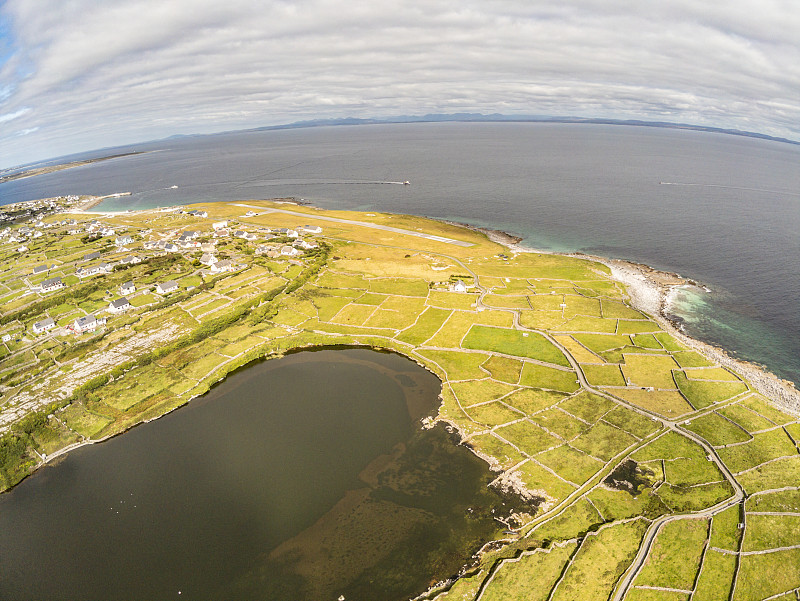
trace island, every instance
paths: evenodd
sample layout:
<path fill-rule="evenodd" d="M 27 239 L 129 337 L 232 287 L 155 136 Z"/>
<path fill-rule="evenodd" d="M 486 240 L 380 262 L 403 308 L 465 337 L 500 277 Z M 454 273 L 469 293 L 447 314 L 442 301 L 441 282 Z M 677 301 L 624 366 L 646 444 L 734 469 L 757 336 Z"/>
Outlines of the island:
<path fill-rule="evenodd" d="M 0 490 L 7 490 L 41 466 L 81 445 L 95 444 L 179 408 L 242 366 L 302 348 L 356 346 L 390 350 L 407 356 L 434 373 L 442 382 L 439 411 L 422 426 L 444 421 L 497 475 L 491 485 L 524 498 L 525 508 L 503 518 L 503 536 L 482 546 L 457 574 L 433 584 L 418 600 L 587 599 L 691 601 L 794 599 L 800 590 L 800 407 L 795 387 L 681 334 L 659 312 L 669 286 L 688 285 L 680 277 L 617 261 L 530 251 L 499 234 L 408 215 L 323 210 L 283 200 L 216 203 L 117 213 L 88 210 L 95 198 L 68 198 L 4 208 L 10 224 L 0 234 Z"/>

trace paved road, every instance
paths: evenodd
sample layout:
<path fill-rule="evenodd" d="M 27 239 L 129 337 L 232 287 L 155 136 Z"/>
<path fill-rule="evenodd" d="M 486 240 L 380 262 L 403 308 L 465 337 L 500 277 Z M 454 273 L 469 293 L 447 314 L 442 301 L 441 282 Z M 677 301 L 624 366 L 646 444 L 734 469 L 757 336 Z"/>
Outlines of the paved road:
<path fill-rule="evenodd" d="M 475 244 L 467 242 L 430 234 L 367 222 L 330 217 L 321 216 L 305 213 L 281 209 L 266 208 L 257 206 L 238 203 L 233 205 L 252 209 L 256 209 L 260 211 L 259 215 L 274 213 L 281 213 L 304 218 L 359 226 L 412 236 L 463 247 L 471 247 Z"/>

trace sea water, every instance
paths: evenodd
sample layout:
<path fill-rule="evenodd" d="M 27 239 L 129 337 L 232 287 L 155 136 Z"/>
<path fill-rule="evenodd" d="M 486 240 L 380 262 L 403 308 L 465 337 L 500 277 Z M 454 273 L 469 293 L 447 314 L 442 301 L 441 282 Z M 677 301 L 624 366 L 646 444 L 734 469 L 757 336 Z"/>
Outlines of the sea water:
<path fill-rule="evenodd" d="M 108 194 L 131 191 L 131 196 L 105 201 L 103 209 L 137 209 L 191 202 L 286 197 L 302 198 L 322 207 L 411 213 L 505 230 L 518 235 L 531 247 L 560 251 L 580 251 L 642 262 L 698 280 L 711 292 L 686 293 L 672 307 L 690 335 L 726 348 L 741 358 L 763 363 L 779 376 L 800 382 L 800 146 L 729 135 L 649 127 L 576 124 L 508 123 L 428 123 L 257 131 L 167 140 L 123 148 L 154 152 L 121 158 L 0 185 L 0 204 L 66 194 Z"/>

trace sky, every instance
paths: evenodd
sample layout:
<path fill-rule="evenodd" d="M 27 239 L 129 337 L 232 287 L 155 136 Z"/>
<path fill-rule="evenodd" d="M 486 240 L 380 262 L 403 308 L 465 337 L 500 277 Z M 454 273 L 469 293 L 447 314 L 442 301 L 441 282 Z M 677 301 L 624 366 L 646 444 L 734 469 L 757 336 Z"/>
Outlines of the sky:
<path fill-rule="evenodd" d="M 652 3 L 635 0 L 372 0 L 365 2 L 334 0 L 0 0 L 0 168 L 98 148 L 139 142 L 180 134 L 207 133 L 321 118 L 370 117 L 465 112 L 660 120 L 751 131 L 800 140 L 800 4 L 795 0 L 660 0 Z"/>

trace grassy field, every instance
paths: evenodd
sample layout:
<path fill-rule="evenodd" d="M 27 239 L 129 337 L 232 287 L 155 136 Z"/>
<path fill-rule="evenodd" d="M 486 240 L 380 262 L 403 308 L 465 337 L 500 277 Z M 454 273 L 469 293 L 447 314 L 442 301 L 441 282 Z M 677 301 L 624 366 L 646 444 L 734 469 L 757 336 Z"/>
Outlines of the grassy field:
<path fill-rule="evenodd" d="M 242 267 L 233 274 L 202 275 L 189 252 L 154 256 L 138 240 L 133 249 L 144 263 L 80 281 L 73 273 L 84 254 L 97 250 L 110 262 L 121 257 L 99 241 L 83 244 L 78 236 L 45 235 L 22 261 L 5 261 L 0 272 L 0 330 L 13 338 L 0 346 L 0 411 L 12 411 L 22 400 L 39 399 L 45 422 L 31 431 L 8 429 L 3 437 L 0 470 L 0 488 L 12 485 L 49 455 L 76 441 L 110 436 L 180 406 L 247 361 L 308 345 L 361 344 L 403 352 L 442 379 L 440 417 L 460 431 L 464 443 L 488 460 L 499 487 L 522 487 L 539 500 L 515 519 L 524 536 L 489 551 L 438 600 L 607 599 L 635 555 L 650 520 L 665 514 L 679 517 L 663 525 L 625 600 L 688 599 L 700 601 L 730 598 L 740 543 L 743 553 L 732 599 L 782 598 L 800 585 L 797 550 L 777 548 L 800 545 L 800 423 L 757 393 L 740 376 L 681 343 L 628 303 L 624 287 L 610 279 L 608 268 L 586 259 L 539 253 L 512 253 L 476 232 L 417 217 L 335 211 L 336 216 L 437 234 L 469 242 L 464 246 L 376 230 L 354 224 L 321 222 L 323 250 L 290 261 L 257 257 L 246 241 L 220 242 L 216 248 Z M 238 219 L 241 209 L 207 203 L 208 223 L 163 213 L 130 213 L 105 219 L 143 237 L 169 238 L 190 222 L 206 229 L 213 219 Z M 124 281 L 134 281 L 133 309 L 110 320 L 93 335 L 75 336 L 62 330 L 33 336 L 32 323 L 52 316 L 60 327 L 89 312 L 101 315 Z M 33 266 L 45 260 L 54 261 L 68 288 L 50 296 L 28 290 Z M 254 217 L 239 226 L 294 227 L 296 218 L 275 213 Z M 717 455 L 746 490 L 746 518 L 732 486 L 709 456 Z M 180 291 L 163 297 L 150 292 L 157 282 L 180 281 Z M 692 516 L 726 499 L 734 505 L 711 516 Z M 468 294 L 446 290 L 458 278 L 470 285 Z M 317 209 L 295 207 L 312 221 Z M 707 441 L 700 445 L 688 438 L 687 430 Z"/>

